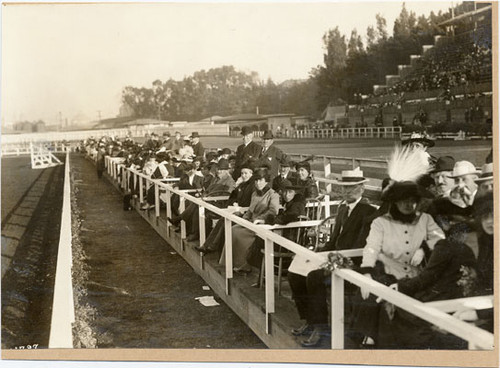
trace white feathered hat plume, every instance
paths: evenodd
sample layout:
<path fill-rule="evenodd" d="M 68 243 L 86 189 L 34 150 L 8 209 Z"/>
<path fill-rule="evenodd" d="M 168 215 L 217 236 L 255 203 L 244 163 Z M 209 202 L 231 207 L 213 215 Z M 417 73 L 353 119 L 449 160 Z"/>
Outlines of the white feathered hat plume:
<path fill-rule="evenodd" d="M 398 182 L 405 181 L 411 181 L 415 182 L 424 175 L 430 172 L 431 168 L 428 158 L 428 154 L 423 149 L 417 148 L 412 148 L 407 145 L 403 146 L 397 145 L 392 152 L 388 162 L 388 175 L 392 181 Z"/>

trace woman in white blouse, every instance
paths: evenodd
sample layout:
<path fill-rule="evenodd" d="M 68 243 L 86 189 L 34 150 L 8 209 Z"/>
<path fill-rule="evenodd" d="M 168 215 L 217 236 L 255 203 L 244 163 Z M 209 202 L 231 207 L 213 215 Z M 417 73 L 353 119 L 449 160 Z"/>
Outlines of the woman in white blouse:
<path fill-rule="evenodd" d="M 419 271 L 419 266 L 425 256 L 422 247 L 424 242 L 431 251 L 437 241 L 445 238 L 444 233 L 429 214 L 416 211 L 422 195 L 417 183 L 409 182 L 398 182 L 391 184 L 383 194 L 382 199 L 390 203 L 389 212 L 375 219 L 372 223 L 363 253 L 361 268 L 366 275 L 371 276 L 370 272 L 375 266 L 377 260 L 383 263 L 385 273 L 393 276 L 397 279 L 416 276 Z M 369 295 L 365 292 L 364 298 Z"/>
<path fill-rule="evenodd" d="M 444 233 L 429 214 L 416 211 L 423 194 L 417 184 L 411 181 L 404 181 L 391 183 L 382 194 L 382 201 L 389 203 L 389 211 L 372 222 L 363 252 L 363 257 L 360 272 L 366 276 L 372 278 L 389 286 L 398 280 L 417 276 L 421 269 L 420 265 L 424 257 L 424 252 L 422 248 L 425 244 L 431 251 L 438 241 L 445 238 Z M 381 304 L 377 303 L 376 296 L 368 298 L 370 294 L 367 290 L 361 289 L 361 296 L 364 301 L 360 301 L 354 324 L 354 330 L 364 338 L 362 345 L 369 347 L 376 343 L 378 335 L 378 323 Z"/>

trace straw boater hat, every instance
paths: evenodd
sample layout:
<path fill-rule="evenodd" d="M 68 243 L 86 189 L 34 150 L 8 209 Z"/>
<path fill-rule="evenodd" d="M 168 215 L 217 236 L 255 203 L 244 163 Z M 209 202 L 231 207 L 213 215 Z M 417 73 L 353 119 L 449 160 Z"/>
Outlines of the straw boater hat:
<path fill-rule="evenodd" d="M 356 185 L 364 183 L 368 181 L 368 179 L 364 178 L 363 175 L 363 170 L 362 172 L 358 166 L 356 169 L 352 170 L 345 170 L 341 172 L 341 178 L 338 180 L 334 180 L 334 184 L 348 186 Z"/>
<path fill-rule="evenodd" d="M 428 135 L 424 133 L 413 132 L 410 137 L 409 139 L 403 140 L 402 141 L 402 145 L 407 145 L 413 143 L 420 143 L 427 146 L 428 147 L 432 147 L 436 144 L 435 143 L 432 139 L 430 139 Z"/>
<path fill-rule="evenodd" d="M 467 175 L 474 174 L 478 174 L 480 173 L 472 163 L 468 161 L 459 161 L 455 163 L 452 174 L 448 177 L 452 178 L 456 178 Z"/>
<path fill-rule="evenodd" d="M 494 179 L 493 178 L 493 163 L 487 163 L 482 166 L 482 168 L 480 176 L 476 179 L 475 178 L 475 182 L 480 182 L 490 180 Z"/>

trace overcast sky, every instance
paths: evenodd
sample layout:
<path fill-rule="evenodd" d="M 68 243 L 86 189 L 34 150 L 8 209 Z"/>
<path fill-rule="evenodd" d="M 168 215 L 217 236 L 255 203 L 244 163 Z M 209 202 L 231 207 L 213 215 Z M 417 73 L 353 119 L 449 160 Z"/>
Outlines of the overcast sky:
<path fill-rule="evenodd" d="M 387 20 L 388 30 L 392 32 L 393 22 L 401 10 L 402 2 L 352 2 L 303 3 L 226 3 L 72 4 L 23 4 L 3 5 L 2 13 L 2 124 L 22 120 L 43 120 L 50 124 L 59 122 L 59 111 L 63 119 L 73 120 L 78 116 L 97 121 L 99 110 L 102 118 L 113 117 L 118 113 L 122 88 L 128 85 L 150 87 L 154 80 L 181 79 L 198 70 L 230 65 L 241 71 L 256 71 L 263 81 L 270 77 L 277 83 L 285 80 L 307 78 L 311 68 L 323 63 L 322 35 L 328 30 L 337 26 L 348 36 L 354 27 L 364 36 L 368 25 L 375 24 L 375 13 L 382 13 Z M 452 2 L 407 2 L 406 7 L 419 15 L 441 10 L 447 11 Z"/>

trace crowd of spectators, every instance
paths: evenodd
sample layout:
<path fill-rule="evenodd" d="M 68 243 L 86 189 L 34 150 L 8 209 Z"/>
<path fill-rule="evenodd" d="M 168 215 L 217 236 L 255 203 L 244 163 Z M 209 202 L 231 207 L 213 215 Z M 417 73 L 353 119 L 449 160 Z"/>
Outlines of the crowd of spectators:
<path fill-rule="evenodd" d="M 352 267 L 362 274 L 416 299 L 425 302 L 481 295 L 491 295 L 493 291 L 493 168 L 490 155 L 480 171 L 468 161 L 456 161 L 452 156 L 434 157 L 426 151 L 435 144 L 427 135 L 415 133 L 393 152 L 388 165 L 387 178 L 382 183 L 380 206 L 375 206 L 363 197 L 367 180 L 360 169 L 344 171 L 334 183 L 334 192 L 328 193 L 342 201 L 336 211 L 336 220 L 323 244 L 314 251 L 329 251 L 363 248 L 363 258 L 354 260 Z M 151 134 L 141 145 L 128 137 L 123 140 L 110 137 L 85 140 L 80 149 L 97 159 L 98 176 L 102 175 L 104 156 L 123 157 L 125 165 L 153 178 L 166 179 L 177 178 L 176 187 L 205 198 L 223 193 L 229 196 L 221 206 L 255 225 L 293 222 L 305 215 L 307 203 L 321 195 L 311 170 L 310 160 L 294 162 L 275 144 L 272 132 L 266 131 L 262 138 L 262 145 L 255 143 L 252 129 L 243 128 L 241 132 L 243 143 L 233 152 L 229 147 L 214 152 L 203 149 L 197 132 L 183 138 L 178 132 L 173 138 L 166 133 L 161 137 Z M 467 348 L 466 342 L 432 326 L 410 314 L 353 285 L 347 285 L 345 292 L 345 331 L 352 344 L 366 348 L 383 348 L 460 349 Z M 302 337 L 301 344 L 305 347 L 319 346 L 329 334 L 327 300 L 329 273 L 335 265 L 329 265 L 303 273 L 289 270 L 288 277 L 299 315 L 305 324 L 291 331 L 294 336 Z M 188 238 L 200 253 L 217 253 L 220 264 L 224 264 L 224 223 L 215 215 L 206 214 L 206 242 L 199 245 L 199 225 L 198 206 L 192 202 L 181 212 L 178 198 L 172 197 L 172 215 L 168 220 L 174 229 L 180 231 L 179 225 L 184 221 Z M 249 228 L 234 223 L 232 230 L 233 258 L 236 273 L 247 275 L 257 270 L 262 258 L 262 240 Z M 480 307 L 460 309 L 453 315 L 458 319 L 471 321 L 492 332 L 493 309 Z M 154 205 L 154 192 L 146 187 L 142 210 L 150 210 Z M 130 195 L 137 195 L 139 188 L 130 181 Z M 295 241 L 297 235 L 292 231 L 282 235 Z"/>

